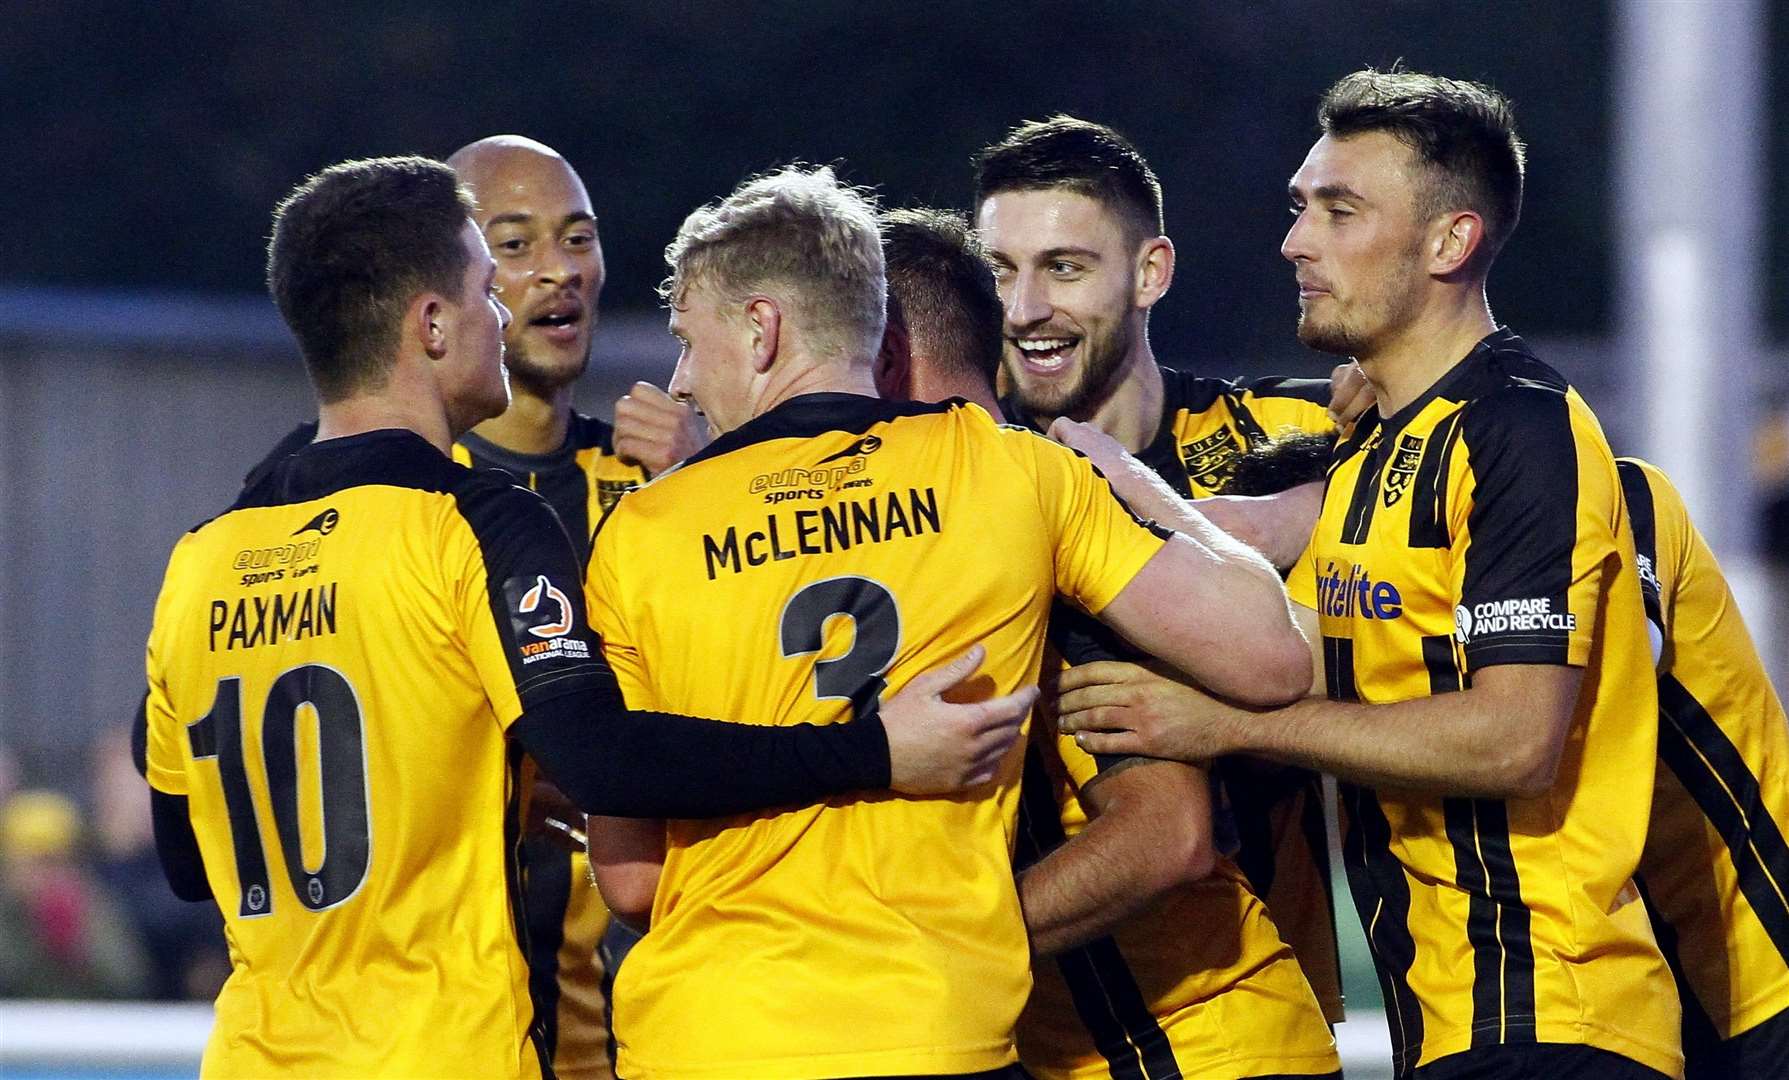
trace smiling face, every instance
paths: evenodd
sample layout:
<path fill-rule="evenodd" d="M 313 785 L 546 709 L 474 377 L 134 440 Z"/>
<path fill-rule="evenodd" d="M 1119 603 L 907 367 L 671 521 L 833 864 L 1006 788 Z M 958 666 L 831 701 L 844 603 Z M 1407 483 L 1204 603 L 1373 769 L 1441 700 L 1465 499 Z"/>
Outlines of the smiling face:
<path fill-rule="evenodd" d="M 1422 267 L 1425 224 L 1416 217 L 1421 167 L 1413 151 L 1388 133 L 1371 132 L 1340 139 L 1325 135 L 1313 147 L 1288 187 L 1295 220 L 1282 245 L 1282 253 L 1296 268 L 1300 313 L 1297 335 L 1305 345 L 1328 353 L 1366 357 L 1409 325 L 1421 307 L 1428 279 Z"/>
<path fill-rule="evenodd" d="M 1004 316 L 1003 370 L 1020 402 L 1037 416 L 1086 419 L 1109 395 L 1141 340 L 1148 304 L 1139 298 L 1138 267 L 1142 247 L 1120 217 L 1095 198 L 1064 188 L 1003 190 L 985 198 L 977 213 L 977 229 L 993 263 Z"/>
<path fill-rule="evenodd" d="M 588 362 L 597 313 L 597 302 L 605 277 L 604 259 L 588 194 L 578 176 L 563 159 L 527 147 L 491 149 L 459 168 L 478 200 L 478 222 L 497 264 L 498 294 L 515 315 L 506 339 L 507 363 L 518 383 L 544 393 L 574 381 L 583 373 Z"/>

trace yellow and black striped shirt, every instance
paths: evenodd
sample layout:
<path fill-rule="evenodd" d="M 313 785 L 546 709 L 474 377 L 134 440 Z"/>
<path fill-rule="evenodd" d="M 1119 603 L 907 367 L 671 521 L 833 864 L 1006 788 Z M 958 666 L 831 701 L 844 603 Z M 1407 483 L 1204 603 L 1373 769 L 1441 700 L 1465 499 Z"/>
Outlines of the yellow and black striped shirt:
<path fill-rule="evenodd" d="M 1234 844 L 1234 858 L 1256 895 L 1264 899 L 1281 938 L 1292 948 L 1330 1023 L 1343 1019 L 1343 1004 L 1321 787 L 1315 772 L 1288 768 L 1268 784 L 1260 771 L 1237 770 L 1220 763 L 1218 793 L 1224 836 Z M 1201 377 L 1163 366 L 1164 400 L 1155 438 L 1137 456 L 1182 495 L 1194 499 L 1223 493 L 1240 455 L 1290 431 L 1333 433 L 1334 425 L 1325 412 L 1331 389 L 1327 380 L 1264 378 L 1246 382 Z M 1096 622 L 1062 612 L 1054 632 L 1089 641 L 1113 655 L 1125 655 L 1124 645 Z M 1082 1021 L 1069 1011 L 1051 1017 L 1034 1012 L 1038 1025 L 1080 1029 Z M 1013 396 L 1001 403 L 1014 421 L 1036 428 L 1037 422 Z M 1068 799 L 1060 811 L 1070 823 L 1080 810 Z M 1137 956 L 1138 962 L 1156 968 L 1167 959 Z"/>
<path fill-rule="evenodd" d="M 1537 360 L 1517 336 L 1499 329 L 1417 400 L 1389 419 L 1369 414 L 1336 453 L 1311 551 L 1289 585 L 1294 599 L 1318 612 L 1330 698 L 1383 704 L 1462 690 L 1483 667 L 1504 663 L 1582 666 L 1583 684 L 1552 789 L 1538 799 L 1442 797 L 1417 791 L 1344 785 L 1345 855 L 1350 883 L 1380 975 L 1399 1075 L 1454 1053 L 1524 1043 L 1588 1044 L 1680 1076 L 1677 996 L 1632 881 L 1646 832 L 1657 734 L 1655 694 L 1631 533 L 1614 461 L 1593 414 L 1559 374 Z"/>
<path fill-rule="evenodd" d="M 1693 1066 L 1701 1052 L 1718 1059 L 1722 1051 L 1707 1044 L 1733 1038 L 1789 1014 L 1789 848 L 1783 833 L 1789 822 L 1789 717 L 1771 685 L 1721 569 L 1668 478 L 1651 464 L 1623 458 L 1619 469 L 1638 548 L 1638 572 L 1649 617 L 1663 642 L 1657 665 L 1660 768 L 1654 791 L 1650 829 L 1640 866 L 1643 891 L 1659 928 L 1659 937 L 1685 991 L 1685 1040 Z"/>

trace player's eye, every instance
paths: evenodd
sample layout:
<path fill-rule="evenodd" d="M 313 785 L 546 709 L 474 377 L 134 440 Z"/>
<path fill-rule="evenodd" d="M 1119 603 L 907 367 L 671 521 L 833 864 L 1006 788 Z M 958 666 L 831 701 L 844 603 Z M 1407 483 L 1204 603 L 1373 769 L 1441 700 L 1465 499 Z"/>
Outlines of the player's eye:
<path fill-rule="evenodd" d="M 1048 264 L 1049 271 L 1056 276 L 1069 276 L 1080 272 L 1082 268 L 1077 264 L 1062 260 L 1056 260 Z"/>
<path fill-rule="evenodd" d="M 586 233 L 576 233 L 566 237 L 564 241 L 568 246 L 581 249 L 591 247 L 595 241 L 594 234 Z"/>
<path fill-rule="evenodd" d="M 526 239 L 518 237 L 513 237 L 499 242 L 496 249 L 500 252 L 510 256 L 520 254 L 527 251 L 528 243 Z"/>

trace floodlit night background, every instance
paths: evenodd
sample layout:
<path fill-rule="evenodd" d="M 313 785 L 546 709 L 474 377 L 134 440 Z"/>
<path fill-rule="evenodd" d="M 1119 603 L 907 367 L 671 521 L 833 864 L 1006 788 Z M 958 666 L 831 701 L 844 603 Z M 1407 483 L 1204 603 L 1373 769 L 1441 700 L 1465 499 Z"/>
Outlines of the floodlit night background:
<path fill-rule="evenodd" d="M 1492 311 L 1581 387 L 1620 453 L 1652 457 L 1676 477 L 1734 584 L 1753 632 L 1784 687 L 1789 537 L 1765 530 L 1771 500 L 1789 500 L 1789 414 L 1789 252 L 1775 208 L 1789 201 L 1789 4 L 1785 0 L 1459 3 L 1371 0 L 1358 3 L 778 2 L 144 4 L 99 0 L 13 5 L 0 39 L 0 679 L 0 792 L 50 788 L 76 799 L 101 858 L 125 864 L 147 836 L 116 754 L 142 683 L 142 645 L 167 552 L 181 531 L 227 506 L 241 475 L 292 423 L 315 415 L 303 374 L 261 283 L 271 207 L 305 175 L 344 158 L 415 152 L 439 157 L 482 135 L 517 131 L 557 147 L 583 176 L 597 211 L 609 275 L 592 369 L 580 391 L 580 407 L 603 416 L 634 377 L 664 383 L 676 354 L 652 289 L 664 274 L 661 252 L 685 213 L 755 172 L 793 160 L 830 163 L 892 204 L 968 208 L 971 154 L 1018 122 L 1064 111 L 1112 125 L 1137 143 L 1161 177 L 1178 262 L 1172 293 L 1155 309 L 1150 332 L 1160 360 L 1209 375 L 1327 374 L 1333 362 L 1296 344 L 1292 272 L 1277 251 L 1287 225 L 1285 186 L 1313 139 L 1318 95 L 1350 69 L 1394 64 L 1493 83 L 1513 99 L 1530 158 L 1523 221 L 1489 278 Z M 0 960 L 0 996 L 185 996 L 203 989 L 134 979 L 102 987 L 35 987 Z M 21 1025 L 0 1019 L 0 1075 L 69 1075 L 6 1047 Z M 1351 957 L 1348 998 L 1371 1023 L 1379 992 L 1361 953 Z M 191 1069 L 178 1047 L 136 1057 L 145 1068 Z"/>

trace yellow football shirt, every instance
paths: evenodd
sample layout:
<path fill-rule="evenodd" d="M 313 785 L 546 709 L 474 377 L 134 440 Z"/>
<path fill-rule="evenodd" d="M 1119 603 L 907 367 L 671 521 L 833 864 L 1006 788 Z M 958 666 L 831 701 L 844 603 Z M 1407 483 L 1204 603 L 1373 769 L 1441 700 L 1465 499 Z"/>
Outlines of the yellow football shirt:
<path fill-rule="evenodd" d="M 1092 613 L 1101 610 L 1163 545 L 1163 535 L 1134 520 L 1085 461 L 1033 432 L 1000 426 L 973 404 L 899 404 L 843 393 L 796 397 L 729 433 L 682 466 L 623 498 L 598 532 L 587 586 L 595 624 L 631 706 L 674 712 L 748 717 L 775 724 L 842 721 L 980 641 L 989 654 L 971 694 L 1006 693 L 1037 679 L 1049 609 L 1058 591 Z M 619 1072 L 633 1080 L 663 1077 L 802 1078 L 978 1072 L 1014 1061 L 1012 1030 L 1030 989 L 1028 942 L 1012 876 L 1011 847 L 1023 748 L 1016 745 L 992 783 L 957 798 L 915 799 L 891 795 L 714 821 L 672 823 L 650 930 L 618 974 L 614 1013 Z"/>
<path fill-rule="evenodd" d="M 1370 413 L 1336 454 L 1312 548 L 1290 584 L 1293 598 L 1318 612 L 1330 698 L 1384 704 L 1459 690 L 1483 667 L 1509 662 L 1583 667 L 1583 687 L 1552 790 L 1534 799 L 1439 797 L 1416 791 L 1344 785 L 1345 855 L 1351 888 L 1379 972 L 1399 1073 L 1468 1049 L 1534 1042 L 1589 1044 L 1680 1076 L 1677 999 L 1632 880 L 1646 833 L 1657 739 L 1656 702 L 1631 536 L 1612 455 L 1591 412 L 1559 374 L 1538 361 L 1515 334 L 1499 329 L 1419 399 L 1389 419 Z"/>
<path fill-rule="evenodd" d="M 1233 861 L 1222 857 L 1209 877 L 1174 889 L 1107 936 L 1039 962 L 1034 967 L 1035 986 L 1017 1030 L 1021 1062 L 1038 1080 L 1094 1080 L 1105 1077 L 1135 1077 L 1144 1080 L 1227 1080 L 1242 1076 L 1335 1074 L 1341 1067 L 1324 1015 L 1296 959 Z M 1085 827 L 1088 819 L 1082 793 L 1100 772 L 1097 759 L 1041 723 L 1032 732 L 1026 761 L 1015 869 L 1030 866 Z"/>
<path fill-rule="evenodd" d="M 228 511 L 182 537 L 170 559 L 148 647 L 148 777 L 157 791 L 185 797 L 211 888 L 223 912 L 233 971 L 219 995 L 202 1071 L 206 1076 L 397 1076 L 538 1077 L 547 1065 L 529 994 L 517 909 L 518 800 L 507 728 L 529 707 L 589 689 L 601 670 L 582 613 L 579 570 L 570 542 L 543 500 L 492 473 L 465 470 L 409 431 L 381 431 L 314 444 L 270 466 Z"/>
<path fill-rule="evenodd" d="M 1661 471 L 1646 463 L 1623 458 L 1618 465 L 1636 537 L 1638 569 L 1648 613 L 1663 642 L 1658 662 L 1660 762 L 1647 841 L 1639 869 L 1647 900 L 1660 924 L 1660 939 L 1687 989 L 1685 1005 L 1723 1041 L 1751 1031 L 1789 1011 L 1789 848 L 1783 837 L 1789 818 L 1789 719 L 1767 675 L 1716 559 L 1692 521 L 1681 497 Z M 1686 1043 L 1696 1026 L 1686 1023 Z"/>

